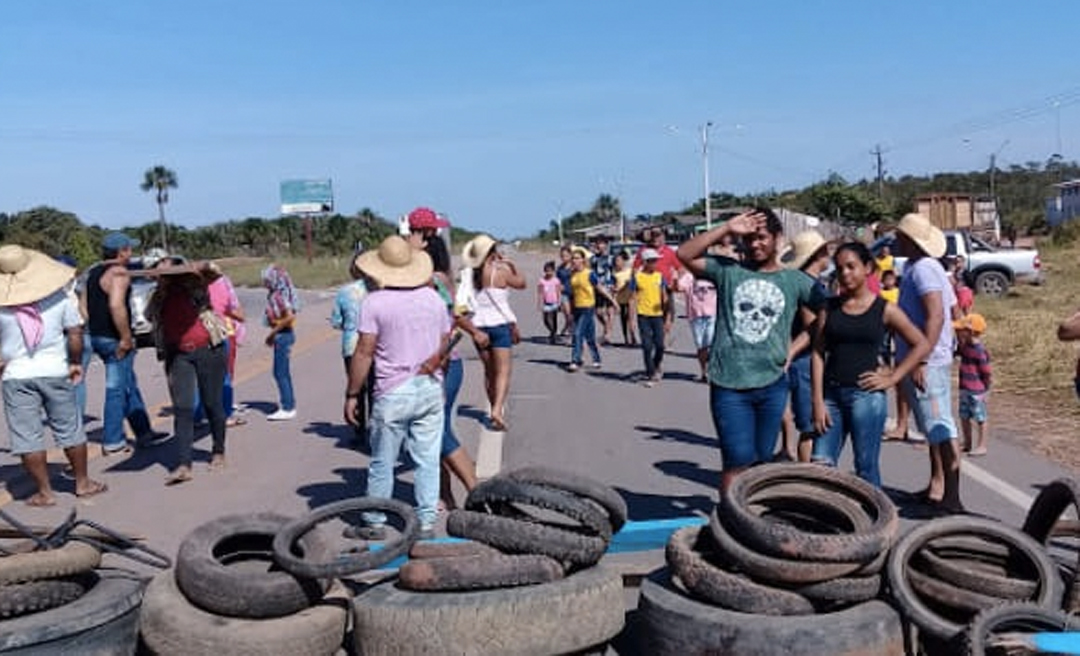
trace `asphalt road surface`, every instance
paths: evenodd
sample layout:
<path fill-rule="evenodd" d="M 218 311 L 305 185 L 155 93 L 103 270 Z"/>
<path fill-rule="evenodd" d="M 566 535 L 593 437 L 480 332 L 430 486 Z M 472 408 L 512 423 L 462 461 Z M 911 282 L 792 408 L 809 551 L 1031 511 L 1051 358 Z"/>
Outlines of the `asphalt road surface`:
<path fill-rule="evenodd" d="M 640 350 L 620 346 L 604 348 L 602 369 L 568 373 L 569 347 L 546 344 L 532 286 L 512 298 L 526 341 L 515 349 L 507 433 L 485 431 L 481 368 L 471 345 L 465 345 L 466 375 L 456 419 L 457 433 L 477 461 L 481 476 L 529 464 L 549 465 L 589 475 L 616 487 L 628 503 L 632 521 L 708 515 L 717 499 L 720 459 L 707 405 L 707 386 L 696 381 L 698 370 L 686 321 L 678 319 L 673 347 L 665 359 L 665 381 L 651 390 L 636 382 L 633 375 L 642 369 Z M 272 423 L 264 418 L 276 408 L 277 393 L 270 371 L 271 350 L 263 345 L 265 330 L 254 320 L 239 355 L 236 398 L 248 406 L 245 426 L 228 430 L 228 468 L 222 473 L 208 473 L 209 437 L 197 441 L 195 481 L 173 488 L 162 485 L 175 447 L 167 445 L 122 459 L 93 453 L 91 473 L 109 484 L 110 492 L 84 501 L 74 498 L 72 484 L 59 476 L 62 457 L 51 456 L 59 504 L 52 508 L 31 508 L 20 502 L 30 491 L 18 461 L 7 451 L 0 452 L 0 474 L 10 494 L 0 494 L 3 510 L 30 524 L 56 524 L 74 507 L 80 516 L 146 537 L 149 545 L 173 555 L 185 534 L 203 521 L 226 514 L 268 509 L 292 516 L 327 503 L 364 494 L 368 458 L 348 444 L 352 432 L 341 421 L 344 380 L 338 333 L 328 327 L 333 292 L 305 292 L 292 364 L 299 412 L 295 421 Z M 988 456 L 963 463 L 963 499 L 969 510 L 1018 525 L 1041 484 L 1072 473 L 993 435 Z M 889 443 L 882 448 L 883 481 L 897 499 L 926 485 L 927 453 L 910 445 Z M 164 375 L 151 349 L 138 353 L 137 374 L 156 429 L 172 430 Z M 104 370 L 96 360 L 89 372 L 88 428 L 92 442 L 99 439 Z M 250 317 L 261 317 L 263 293 L 245 289 L 241 296 Z M 533 284 L 542 267 L 539 256 L 521 256 L 519 262 Z M 401 467 L 397 495 L 411 502 L 410 474 Z M 641 568 L 660 562 L 663 555 L 658 551 L 635 556 Z M 901 513 L 912 520 L 920 515 L 916 506 L 904 503 Z"/>

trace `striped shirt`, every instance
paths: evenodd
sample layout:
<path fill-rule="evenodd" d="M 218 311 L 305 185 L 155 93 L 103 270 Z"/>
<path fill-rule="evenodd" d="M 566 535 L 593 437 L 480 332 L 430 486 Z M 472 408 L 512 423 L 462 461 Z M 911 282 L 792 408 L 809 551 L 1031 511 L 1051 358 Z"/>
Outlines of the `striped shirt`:
<path fill-rule="evenodd" d="M 992 372 L 989 355 L 983 343 L 973 343 L 962 344 L 959 350 L 960 357 L 959 376 L 959 389 L 976 394 L 982 394 L 990 389 Z"/>

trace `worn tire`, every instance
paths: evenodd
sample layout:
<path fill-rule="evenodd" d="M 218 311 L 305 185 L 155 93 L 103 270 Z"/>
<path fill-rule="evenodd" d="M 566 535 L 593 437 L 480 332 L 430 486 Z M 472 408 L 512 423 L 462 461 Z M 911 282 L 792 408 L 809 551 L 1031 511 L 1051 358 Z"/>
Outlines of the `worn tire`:
<path fill-rule="evenodd" d="M 446 530 L 452 536 L 466 538 L 487 544 L 501 551 L 512 554 L 540 554 L 577 567 L 589 567 L 599 562 L 607 547 L 607 541 L 598 536 L 584 535 L 571 530 L 533 522 L 464 510 L 453 510 L 447 514 Z"/>
<path fill-rule="evenodd" d="M 878 656 L 901 656 L 905 653 L 901 619 L 895 610 L 883 602 L 871 601 L 837 612 L 805 616 L 777 617 L 743 613 L 722 609 L 693 600 L 673 582 L 668 569 L 660 569 L 642 581 L 638 608 L 639 626 L 638 643 L 642 645 L 641 653 L 653 656 L 792 656 L 861 656 L 867 654 Z"/>
<path fill-rule="evenodd" d="M 814 608 L 808 599 L 794 592 L 771 587 L 757 583 L 744 576 L 727 571 L 708 562 L 704 554 L 698 552 L 702 529 L 698 527 L 685 527 L 673 533 L 666 546 L 666 560 L 672 572 L 693 596 L 705 602 L 742 612 L 766 615 L 794 615 L 813 614 Z"/>
<path fill-rule="evenodd" d="M 410 559 L 448 558 L 470 556 L 493 556 L 504 555 L 499 550 L 484 544 L 473 541 L 447 542 L 425 541 L 416 541 L 409 550 L 408 555 Z"/>
<path fill-rule="evenodd" d="M 910 587 L 925 600 L 929 600 L 934 604 L 951 610 L 961 614 L 973 615 L 981 611 L 1003 603 L 1005 600 L 976 592 L 948 583 L 918 570 L 913 567 L 909 567 L 906 574 Z"/>
<path fill-rule="evenodd" d="M 929 549 L 922 549 L 917 556 L 920 563 L 919 569 L 941 582 L 1002 600 L 1024 601 L 1033 598 L 1038 591 L 1038 585 L 1035 581 L 1009 576 L 1007 569 L 1003 566 L 997 571 L 993 571 L 993 566 L 979 560 L 972 561 L 959 558 L 946 558 L 938 555 Z"/>
<path fill-rule="evenodd" d="M 1039 594 L 1036 600 L 1039 605 L 1049 608 L 1059 608 L 1064 586 L 1054 564 L 1042 546 L 1025 533 L 996 521 L 970 516 L 952 516 L 926 522 L 909 530 L 891 550 L 886 569 L 888 584 L 893 599 L 906 617 L 923 632 L 945 641 L 955 640 L 966 627 L 938 614 L 920 598 L 909 581 L 908 572 L 912 558 L 928 543 L 943 536 L 966 535 L 994 539 L 1008 544 L 1035 568 L 1039 576 Z"/>
<path fill-rule="evenodd" d="M 355 652 L 360 656 L 402 656 L 426 654 L 469 654 L 473 656 L 522 656 L 573 653 L 606 642 L 621 632 L 625 619 L 622 577 L 616 572 L 599 566 L 580 571 L 556 582 L 518 588 L 445 594 L 406 591 L 387 581 L 360 593 L 353 599 Z"/>
<path fill-rule="evenodd" d="M 362 497 L 333 503 L 323 506 L 308 514 L 285 524 L 275 536 L 272 544 L 275 560 L 285 570 L 297 576 L 315 579 L 328 579 L 351 575 L 382 566 L 405 554 L 416 539 L 419 532 L 419 522 L 412 508 L 406 504 L 397 500 Z M 399 537 L 385 543 L 381 550 L 342 554 L 328 562 L 310 562 L 294 553 L 296 543 L 318 524 L 330 518 L 352 511 L 382 511 L 402 517 L 404 524 Z"/>
<path fill-rule="evenodd" d="M 966 653 L 970 656 L 985 656 L 992 636 L 997 633 L 1010 632 L 1054 632 L 1077 631 L 1080 627 L 1080 619 L 1063 611 L 1051 609 L 1028 603 L 1016 603 L 1000 605 L 977 614 L 967 630 L 965 643 Z"/>
<path fill-rule="evenodd" d="M 1080 485 L 1074 479 L 1062 478 L 1053 481 L 1045 486 L 1037 496 L 1030 509 L 1023 525 L 1022 530 L 1044 546 L 1052 536 L 1055 528 L 1063 512 L 1071 505 L 1080 514 Z M 1080 583 L 1077 579 L 1080 574 L 1080 560 L 1079 558 L 1073 576 L 1068 580 L 1066 595 L 1063 606 L 1069 613 L 1080 613 Z"/>
<path fill-rule="evenodd" d="M 838 578 L 792 589 L 797 593 L 811 601 L 817 609 L 841 606 L 845 607 L 855 604 L 869 601 L 878 597 L 882 587 L 882 577 L 878 574 L 867 576 Z"/>
<path fill-rule="evenodd" d="M 826 562 L 870 562 L 882 552 L 888 550 L 895 536 L 899 521 L 896 507 L 882 491 L 851 474 L 833 468 L 810 464 L 766 464 L 742 472 L 722 495 L 722 508 L 726 521 L 729 517 L 733 535 L 745 544 L 779 557 Z M 778 484 L 804 483 L 849 496 L 859 502 L 871 515 L 873 522 L 869 530 L 834 535 L 810 533 L 789 525 L 765 519 L 748 510 L 748 499 L 761 490 Z"/>
<path fill-rule="evenodd" d="M 747 502 L 750 506 L 765 505 L 771 508 L 779 508 L 812 516 L 835 531 L 864 531 L 870 529 L 872 521 L 862 506 L 846 495 L 798 483 L 791 483 L 767 487 L 748 497 Z"/>
<path fill-rule="evenodd" d="M 603 508 L 607 513 L 613 532 L 620 530 L 627 520 L 628 512 L 625 500 L 611 487 L 587 477 L 569 472 L 538 466 L 533 466 L 514 470 L 504 475 L 512 480 L 555 488 L 589 499 Z"/>
<path fill-rule="evenodd" d="M 69 576 L 91 571 L 100 565 L 101 555 L 99 550 L 83 542 L 71 541 L 56 549 L 0 556 L 0 585 L 27 582 L 36 580 Z"/>
<path fill-rule="evenodd" d="M 58 654 L 132 655 L 136 650 L 140 603 L 146 580 L 129 571 L 105 569 L 96 571 L 96 578 L 85 594 L 72 602 L 44 611 L 4 621 L 0 625 L 0 653 L 24 656 L 51 656 Z"/>
<path fill-rule="evenodd" d="M 7 619 L 31 613 L 43 611 L 69 603 L 79 598 L 96 583 L 96 577 L 91 573 L 69 577 L 37 580 L 25 583 L 19 583 L 0 586 L 0 619 Z"/>
<path fill-rule="evenodd" d="M 543 555 L 524 554 L 491 556 L 485 555 L 433 558 L 421 560 L 411 560 L 400 567 L 398 573 L 400 586 L 404 589 L 418 591 L 463 591 L 513 587 L 548 583 L 564 577 L 563 567 L 555 560 Z"/>
<path fill-rule="evenodd" d="M 502 514 L 497 510 L 507 504 L 530 506 L 555 512 L 571 519 L 606 540 L 611 540 L 612 526 L 606 514 L 595 504 L 562 490 L 500 477 L 495 477 L 478 485 L 469 493 L 465 503 L 464 509 L 492 514 Z"/>
<path fill-rule="evenodd" d="M 275 535 L 291 518 L 273 513 L 255 513 L 221 517 L 201 525 L 188 534 L 180 546 L 176 560 L 175 573 L 177 585 L 191 603 L 214 614 L 245 618 L 268 618 L 288 615 L 309 607 L 323 597 L 328 586 L 326 582 L 298 576 L 279 569 L 274 562 L 272 544 Z M 325 560 L 331 553 L 329 545 L 317 531 L 305 534 L 298 542 L 303 557 L 311 557 L 319 561 Z M 245 561 L 257 565 L 262 561 L 271 567 L 230 566 L 239 561 Z"/>
<path fill-rule="evenodd" d="M 714 509 L 709 521 L 710 534 L 717 552 L 716 564 L 733 566 L 758 580 L 790 587 L 794 585 L 808 585 L 848 576 L 858 576 L 878 573 L 884 564 L 886 556 L 885 551 L 870 563 L 821 563 L 780 558 L 763 554 L 742 544 L 732 536 L 718 514 L 718 509 Z"/>
<path fill-rule="evenodd" d="M 261 656 L 265 654 L 287 654 L 291 656 L 329 656 L 339 649 L 344 639 L 348 615 L 348 596 L 342 584 L 333 585 L 326 597 L 317 604 L 292 615 L 269 619 L 227 618 L 207 612 L 191 604 L 177 586 L 173 570 L 167 570 L 158 574 L 148 586 L 142 606 L 140 628 L 143 644 L 149 653 L 164 656 Z"/>

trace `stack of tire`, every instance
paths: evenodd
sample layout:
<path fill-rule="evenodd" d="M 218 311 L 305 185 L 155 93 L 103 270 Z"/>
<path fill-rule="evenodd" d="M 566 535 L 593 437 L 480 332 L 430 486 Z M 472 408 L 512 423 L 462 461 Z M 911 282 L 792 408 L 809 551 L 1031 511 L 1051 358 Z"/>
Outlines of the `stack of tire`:
<path fill-rule="evenodd" d="M 467 542 L 415 545 L 397 580 L 381 583 L 357 595 L 354 601 L 354 633 L 356 654 L 406 654 L 467 653 L 473 655 L 545 655 L 577 652 L 604 644 L 622 631 L 626 615 L 621 574 L 598 564 L 611 539 L 627 520 L 625 501 L 612 489 L 582 476 L 547 468 L 530 467 L 495 477 L 477 486 L 468 496 L 463 509 L 449 512 L 446 532 Z"/>
<path fill-rule="evenodd" d="M 178 552 L 175 568 L 161 572 L 149 584 L 143 602 L 140 625 L 142 643 L 148 653 L 172 656 L 201 656 L 283 654 L 294 656 L 326 656 L 336 653 L 342 646 L 346 630 L 348 593 L 337 581 L 294 575 L 275 566 L 272 545 L 274 538 L 291 519 L 271 512 L 220 517 L 198 527 L 184 539 Z M 307 534 L 296 544 L 297 557 L 330 558 L 330 546 L 320 533 Z"/>
<path fill-rule="evenodd" d="M 134 654 L 137 646 L 138 609 L 145 584 L 143 579 L 128 571 L 100 567 L 101 553 L 95 548 L 82 542 L 72 541 L 54 549 L 21 553 L 0 557 L 0 653 L 22 655 L 71 653 Z"/>
<path fill-rule="evenodd" d="M 899 525 L 896 507 L 881 491 L 850 474 L 835 469 L 805 464 L 769 464 L 747 470 L 726 490 L 707 527 L 678 529 L 671 537 L 666 552 L 668 566 L 650 575 L 642 584 L 639 605 L 639 632 L 645 653 L 663 655 L 711 654 L 749 656 L 784 655 L 904 654 L 902 622 L 895 610 L 879 599 L 882 569 Z"/>

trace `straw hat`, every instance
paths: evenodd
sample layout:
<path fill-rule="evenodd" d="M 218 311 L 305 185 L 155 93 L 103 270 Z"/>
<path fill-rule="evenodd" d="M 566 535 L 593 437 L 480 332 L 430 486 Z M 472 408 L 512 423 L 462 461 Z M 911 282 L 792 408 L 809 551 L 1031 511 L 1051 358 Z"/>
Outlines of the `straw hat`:
<path fill-rule="evenodd" d="M 800 270 L 805 266 L 811 257 L 827 244 L 825 238 L 816 230 L 807 230 L 796 235 L 791 241 L 791 246 L 783 258 L 784 264 L 788 269 Z"/>
<path fill-rule="evenodd" d="M 75 269 L 59 262 L 41 252 L 16 245 L 0 246 L 0 307 L 24 305 L 41 300 L 64 287 L 75 277 Z"/>
<path fill-rule="evenodd" d="M 483 264 L 485 260 L 497 243 L 492 237 L 483 234 L 474 238 L 465 244 L 462 253 L 462 261 L 464 265 L 469 268 L 479 268 Z"/>
<path fill-rule="evenodd" d="M 360 254 L 354 261 L 356 267 L 375 280 L 380 287 L 399 288 L 414 288 L 426 285 L 433 277 L 433 264 L 430 258 L 425 252 L 413 249 L 405 239 L 398 235 L 391 235 L 383 240 L 378 249 Z"/>
<path fill-rule="evenodd" d="M 944 233 L 930 222 L 929 218 L 923 215 L 915 213 L 909 213 L 902 218 L 897 227 L 898 232 L 905 235 L 914 242 L 925 255 L 934 258 L 942 258 L 946 253 L 947 247 Z"/>

